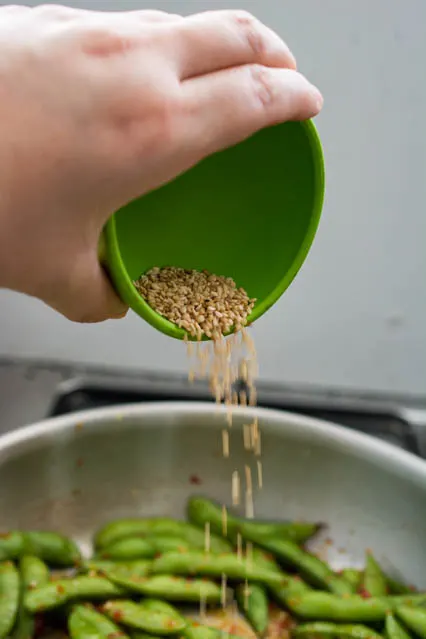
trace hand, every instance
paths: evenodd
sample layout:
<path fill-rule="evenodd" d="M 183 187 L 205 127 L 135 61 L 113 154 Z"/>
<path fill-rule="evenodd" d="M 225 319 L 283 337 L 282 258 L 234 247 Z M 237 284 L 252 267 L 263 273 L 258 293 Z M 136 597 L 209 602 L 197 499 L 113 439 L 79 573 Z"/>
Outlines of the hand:
<path fill-rule="evenodd" d="M 99 13 L 49 5 L 34 8 L 7 6 L 0 9 L 0 285 L 37 297 L 74 321 L 96 321 L 125 315 L 127 309 L 116 295 L 97 259 L 97 246 L 102 227 L 112 212 L 132 199 L 164 183 L 212 153 L 240 141 L 264 127 L 281 121 L 312 118 L 320 111 L 323 102 L 319 91 L 297 72 L 294 57 L 279 37 L 249 14 L 239 11 L 218 11 L 184 17 L 153 11 Z"/>

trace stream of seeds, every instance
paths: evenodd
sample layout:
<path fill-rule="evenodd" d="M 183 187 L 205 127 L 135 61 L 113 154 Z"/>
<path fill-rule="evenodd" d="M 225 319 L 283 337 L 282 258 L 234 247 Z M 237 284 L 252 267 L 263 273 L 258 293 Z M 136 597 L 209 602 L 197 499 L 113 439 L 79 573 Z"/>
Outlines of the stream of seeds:
<path fill-rule="evenodd" d="M 224 404 L 227 408 L 227 423 L 222 432 L 222 450 L 224 458 L 229 458 L 231 454 L 230 430 L 233 422 L 233 407 L 237 405 L 256 405 L 255 380 L 257 376 L 257 363 L 255 346 L 246 328 L 248 318 L 254 307 L 256 300 L 250 298 L 244 289 L 238 287 L 232 278 L 216 275 L 208 272 L 172 267 L 155 267 L 134 282 L 136 289 L 156 312 L 186 331 L 186 340 L 189 363 L 189 380 L 207 379 L 212 394 L 218 404 Z M 254 517 L 252 462 L 246 463 L 242 474 L 237 468 L 232 472 L 231 481 L 232 505 L 239 506 L 242 500 L 241 489 L 242 479 L 244 486 L 243 502 L 247 519 Z M 258 489 L 263 487 L 263 477 L 261 456 L 261 435 L 256 417 L 252 423 L 243 425 L 242 432 L 244 449 L 254 456 Z M 227 579 L 222 575 L 222 604 L 226 607 Z M 205 526 L 205 551 L 210 551 L 210 525 Z M 227 511 L 224 505 L 222 511 L 222 525 L 225 536 L 227 527 Z M 237 539 L 237 553 L 241 558 L 243 552 L 241 535 Z M 235 391 L 235 384 L 238 380 L 244 382 L 246 390 Z M 252 549 L 248 543 L 245 552 L 249 559 L 252 554 Z M 200 616 L 205 615 L 205 602 L 201 602 Z M 245 592 L 249 597 L 248 583 Z M 202 341 L 206 336 L 210 341 Z"/>

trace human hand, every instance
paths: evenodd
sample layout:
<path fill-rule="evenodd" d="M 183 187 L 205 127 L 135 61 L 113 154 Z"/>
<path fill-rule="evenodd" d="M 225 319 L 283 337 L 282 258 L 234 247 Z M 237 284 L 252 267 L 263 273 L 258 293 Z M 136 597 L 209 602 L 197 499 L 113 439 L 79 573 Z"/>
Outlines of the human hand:
<path fill-rule="evenodd" d="M 165 183 L 210 154 L 241 141 L 263 127 L 288 120 L 306 119 L 315 116 L 322 107 L 322 95 L 298 72 L 291 52 L 278 36 L 247 13 L 239 11 L 218 11 L 184 17 L 152 11 L 101 13 L 48 5 L 35 8 L 5 6 L 0 11 L 0 285 L 35 296 L 74 321 L 98 321 L 124 315 L 127 309 L 115 293 L 98 260 L 97 249 L 101 229 L 112 212 L 134 198 Z"/>

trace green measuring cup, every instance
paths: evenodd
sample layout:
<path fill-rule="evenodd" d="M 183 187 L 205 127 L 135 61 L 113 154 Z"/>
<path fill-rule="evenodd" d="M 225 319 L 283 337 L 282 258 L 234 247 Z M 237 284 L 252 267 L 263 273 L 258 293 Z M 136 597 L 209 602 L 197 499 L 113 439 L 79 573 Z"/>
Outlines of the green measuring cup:
<path fill-rule="evenodd" d="M 106 268 L 119 295 L 133 310 L 154 327 L 171 337 L 183 339 L 187 333 L 155 312 L 135 289 L 133 282 L 152 267 L 173 266 L 201 270 L 205 269 L 215 274 L 231 277 L 258 301 L 248 319 L 251 324 L 260 317 L 277 301 L 293 280 L 304 261 L 313 241 L 321 215 L 324 193 L 324 164 L 321 144 L 313 121 L 289 122 L 264 129 L 236 146 L 212 155 L 166 185 L 133 201 L 112 215 L 104 228 L 100 248 L 100 259 Z"/>

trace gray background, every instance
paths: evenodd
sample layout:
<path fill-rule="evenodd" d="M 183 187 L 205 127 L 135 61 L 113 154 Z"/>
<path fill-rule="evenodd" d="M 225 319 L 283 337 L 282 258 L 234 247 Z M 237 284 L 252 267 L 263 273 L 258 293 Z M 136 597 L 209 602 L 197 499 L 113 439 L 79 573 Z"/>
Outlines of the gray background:
<path fill-rule="evenodd" d="M 299 382 L 358 389 L 424 393 L 426 388 L 426 137 L 424 119 L 426 100 L 424 65 L 426 58 L 426 1 L 420 0 L 259 0 L 251 2 L 181 1 L 160 2 L 87 0 L 67 4 L 95 9 L 159 8 L 184 13 L 214 8 L 246 8 L 281 33 L 296 53 L 300 69 L 321 88 L 325 97 L 325 109 L 317 121 L 325 152 L 327 172 L 327 195 L 322 222 L 313 248 L 301 273 L 280 302 L 254 328 L 262 378 L 282 382 Z M 155 332 L 132 314 L 124 321 L 77 327 L 34 300 L 6 291 L 0 292 L 0 355 L 18 355 L 155 370 L 185 371 L 187 366 L 183 346 Z"/>

